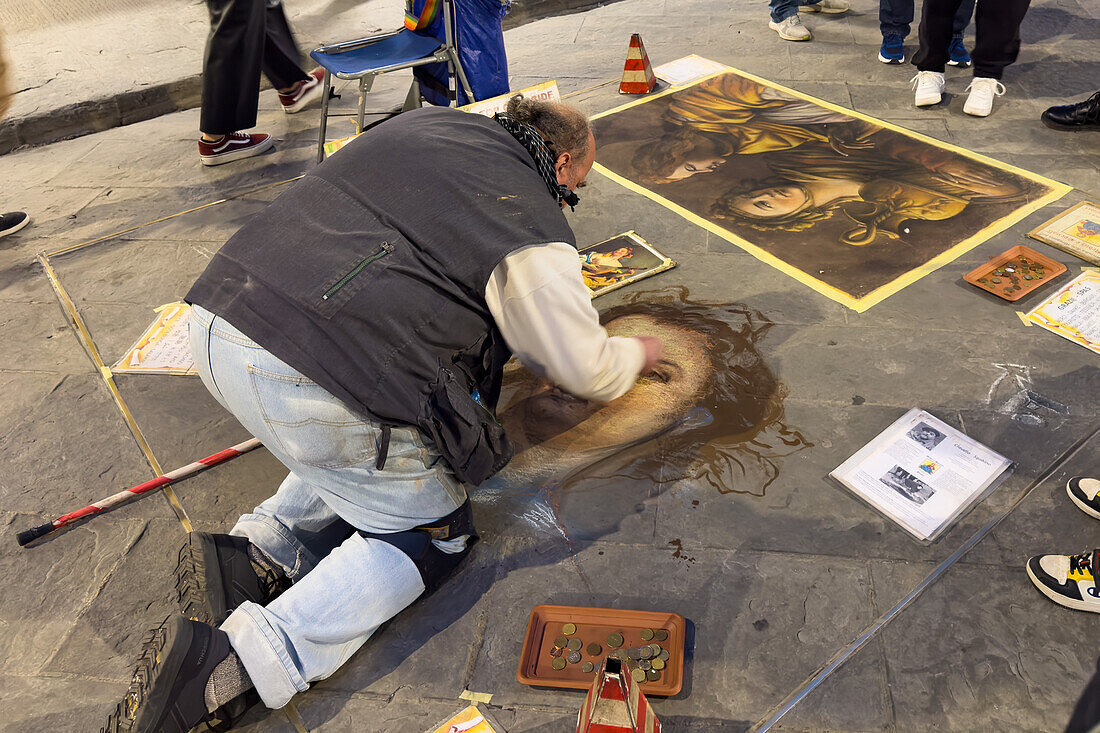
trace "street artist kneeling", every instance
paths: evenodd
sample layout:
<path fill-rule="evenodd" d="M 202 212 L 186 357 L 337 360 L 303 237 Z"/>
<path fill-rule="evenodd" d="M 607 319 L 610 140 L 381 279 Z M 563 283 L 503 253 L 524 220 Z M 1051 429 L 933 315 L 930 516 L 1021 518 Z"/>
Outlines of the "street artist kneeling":
<path fill-rule="evenodd" d="M 232 721 L 258 696 L 269 708 L 280 708 L 312 682 L 330 676 L 385 622 L 441 583 L 476 541 L 467 492 L 501 469 L 512 456 L 511 444 L 493 415 L 505 362 L 514 354 L 527 368 L 581 398 L 608 402 L 626 393 L 659 359 L 662 346 L 658 338 L 610 338 L 601 326 L 582 278 L 574 235 L 563 213 L 564 204 L 574 205 L 595 157 L 595 143 L 585 117 L 574 108 L 516 98 L 494 119 L 445 108 L 419 109 L 377 126 L 307 175 L 227 241 L 189 293 L 191 347 L 200 376 L 212 395 L 290 471 L 276 493 L 238 521 L 229 534 L 192 533 L 181 553 L 176 582 L 183 610 L 148 635 L 128 693 L 108 722 L 107 731 L 185 731 L 206 720 Z"/>

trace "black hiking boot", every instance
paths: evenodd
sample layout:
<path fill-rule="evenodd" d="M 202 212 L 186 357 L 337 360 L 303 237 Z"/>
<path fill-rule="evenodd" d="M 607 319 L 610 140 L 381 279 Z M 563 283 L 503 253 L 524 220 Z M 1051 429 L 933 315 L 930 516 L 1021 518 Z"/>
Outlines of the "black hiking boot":
<path fill-rule="evenodd" d="M 180 551 L 176 574 L 177 597 L 182 614 L 188 618 L 214 626 L 220 625 L 234 609 L 247 600 L 265 606 L 290 586 L 291 582 L 281 571 L 254 563 L 249 554 L 250 541 L 246 538 L 228 535 L 192 532 Z"/>
<path fill-rule="evenodd" d="M 186 733 L 199 724 L 215 716 L 207 711 L 204 695 L 206 685 L 214 670 L 232 651 L 228 636 L 217 628 L 177 616 L 171 616 L 158 627 L 148 632 L 143 639 L 142 651 L 126 695 L 110 716 L 101 733 Z"/>

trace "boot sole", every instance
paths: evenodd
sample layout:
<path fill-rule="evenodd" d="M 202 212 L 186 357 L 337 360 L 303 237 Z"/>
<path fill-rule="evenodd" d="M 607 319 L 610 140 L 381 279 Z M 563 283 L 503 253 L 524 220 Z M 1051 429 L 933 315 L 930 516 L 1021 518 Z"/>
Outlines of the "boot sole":
<path fill-rule="evenodd" d="M 105 728 L 101 729 L 101 733 L 151 733 L 160 729 L 140 720 L 140 713 L 154 707 L 163 708 L 171 687 L 162 686 L 157 695 L 144 699 L 140 699 L 141 688 L 149 689 L 154 679 L 167 674 L 174 676 L 178 674 L 193 635 L 191 625 L 178 617 L 170 616 L 163 621 L 160 626 L 143 634 L 141 651 L 127 694 L 109 717 Z M 181 650 L 178 644 L 173 644 L 168 654 L 164 652 L 165 647 L 182 637 L 185 642 Z"/>
<path fill-rule="evenodd" d="M 878 56 L 878 60 L 884 64 L 893 65 L 900 65 L 904 63 L 904 56 L 901 58 L 888 58 L 879 53 Z"/>
<path fill-rule="evenodd" d="M 799 6 L 799 12 L 810 13 L 833 14 L 840 14 L 848 12 L 851 8 L 839 9 L 832 9 L 816 8 L 812 6 Z"/>
<path fill-rule="evenodd" d="M 211 540 L 203 543 L 202 538 L 208 534 L 192 532 L 181 549 L 175 575 L 176 579 L 177 598 L 181 613 L 187 618 L 214 626 L 220 625 L 228 614 L 224 595 L 219 592 L 224 587 L 220 565 L 218 561 L 215 543 Z M 219 593 L 215 598 L 212 591 Z"/>

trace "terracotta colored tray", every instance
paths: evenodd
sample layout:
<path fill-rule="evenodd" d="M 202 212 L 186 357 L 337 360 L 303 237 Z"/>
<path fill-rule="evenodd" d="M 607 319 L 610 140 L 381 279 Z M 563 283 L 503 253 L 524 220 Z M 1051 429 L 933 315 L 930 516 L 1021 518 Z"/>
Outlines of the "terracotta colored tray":
<path fill-rule="evenodd" d="M 674 613 L 566 606 L 540 605 L 531 610 L 517 672 L 517 680 L 523 684 L 563 688 L 586 689 L 591 687 L 595 673 L 582 673 L 582 663 L 590 660 L 598 668 L 603 658 L 613 650 L 605 643 L 609 634 L 619 633 L 625 637 L 621 650 L 656 642 L 670 654 L 659 681 L 639 683 L 641 691 L 646 695 L 675 696 L 682 688 L 686 622 L 682 615 Z M 582 640 L 582 662 L 569 665 L 559 671 L 552 668 L 553 657 L 550 653 L 556 638 L 562 635 L 562 626 L 567 623 L 575 624 L 578 630 L 570 637 Z M 668 633 L 668 640 L 647 642 L 641 640 L 640 631 L 647 628 L 652 630 L 665 629 Z M 588 654 L 587 647 L 591 642 L 602 646 L 602 652 L 597 658 Z"/>
<path fill-rule="evenodd" d="M 1065 265 L 1045 256 L 1026 246 L 1018 245 L 993 258 L 965 275 L 964 280 L 980 288 L 1009 301 L 1016 301 L 1038 288 L 1048 283 L 1067 270 Z M 1041 268 L 1042 274 L 1036 271 L 1036 267 Z M 1005 270 L 1011 267 L 1013 271 Z"/>

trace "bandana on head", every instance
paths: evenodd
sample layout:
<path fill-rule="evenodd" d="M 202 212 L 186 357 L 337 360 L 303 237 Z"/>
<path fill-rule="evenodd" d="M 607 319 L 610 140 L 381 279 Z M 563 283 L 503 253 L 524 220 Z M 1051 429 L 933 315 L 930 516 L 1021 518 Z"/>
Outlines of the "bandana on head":
<path fill-rule="evenodd" d="M 538 172 L 544 181 L 550 193 L 559 203 L 563 202 L 573 210 L 579 202 L 579 197 L 566 186 L 558 183 L 554 163 L 554 158 L 549 145 L 533 126 L 519 122 L 504 114 L 498 112 L 493 118 L 521 144 L 533 158 Z"/>

